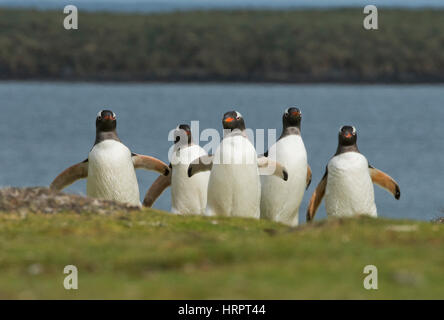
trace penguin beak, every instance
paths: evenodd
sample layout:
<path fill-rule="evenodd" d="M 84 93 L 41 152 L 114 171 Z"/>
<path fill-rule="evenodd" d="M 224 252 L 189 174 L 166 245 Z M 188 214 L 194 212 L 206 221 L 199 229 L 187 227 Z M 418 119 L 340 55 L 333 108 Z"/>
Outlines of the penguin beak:
<path fill-rule="evenodd" d="M 232 122 L 233 120 L 234 122 L 234 118 L 230 117 L 228 119 L 227 117 L 224 121 L 228 123 Z"/>
<path fill-rule="evenodd" d="M 106 115 L 106 117 L 105 115 L 103 119 L 106 120 L 115 120 L 115 118 L 111 115 Z"/>
<path fill-rule="evenodd" d="M 352 134 L 349 132 L 348 132 L 344 134 L 344 137 L 348 139 L 352 137 Z"/>
<path fill-rule="evenodd" d="M 295 111 L 291 113 L 293 117 L 294 116 L 300 116 L 300 112 L 296 111 Z"/>

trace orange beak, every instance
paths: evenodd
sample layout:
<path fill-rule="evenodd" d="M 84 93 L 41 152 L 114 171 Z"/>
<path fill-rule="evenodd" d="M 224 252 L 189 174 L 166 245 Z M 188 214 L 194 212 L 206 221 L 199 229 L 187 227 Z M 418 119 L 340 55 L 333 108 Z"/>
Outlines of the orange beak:
<path fill-rule="evenodd" d="M 300 116 L 300 112 L 295 111 L 291 113 L 293 114 L 291 115 L 296 116 Z"/>
<path fill-rule="evenodd" d="M 349 132 L 348 132 L 344 135 L 347 139 L 352 137 L 352 134 Z"/>
<path fill-rule="evenodd" d="M 234 118 L 230 117 L 228 119 L 227 117 L 224 121 L 229 123 L 230 122 L 234 121 Z"/>
<path fill-rule="evenodd" d="M 110 115 L 106 116 L 103 118 L 106 120 L 112 120 L 116 119 L 112 116 L 108 116 Z"/>

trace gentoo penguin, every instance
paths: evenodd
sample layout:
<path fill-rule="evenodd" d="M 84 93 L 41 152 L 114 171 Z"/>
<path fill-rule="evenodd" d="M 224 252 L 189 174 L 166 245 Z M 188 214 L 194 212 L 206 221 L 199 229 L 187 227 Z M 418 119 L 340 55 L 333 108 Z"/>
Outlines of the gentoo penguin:
<path fill-rule="evenodd" d="M 268 219 L 294 226 L 298 225 L 299 209 L 305 191 L 308 187 L 311 181 L 311 170 L 307 162 L 307 153 L 301 135 L 301 121 L 302 115 L 300 110 L 295 107 L 291 107 L 285 110 L 283 117 L 283 130 L 281 135 L 275 144 L 271 146 L 266 155 L 270 159 L 277 161 L 287 169 L 290 178 L 285 182 L 274 176 L 261 176 L 262 191 L 261 200 L 261 218 Z"/>
<path fill-rule="evenodd" d="M 336 153 L 329 161 L 324 176 L 317 187 L 311 198 L 307 213 L 307 221 L 312 221 L 325 193 L 325 198 L 326 211 L 328 216 L 334 216 L 347 217 L 359 215 L 377 216 L 377 211 L 374 198 L 374 191 L 372 182 L 387 190 L 394 195 L 395 199 L 399 200 L 400 196 L 400 189 L 397 183 L 389 176 L 383 172 L 371 166 L 368 161 L 359 151 L 357 145 L 357 133 L 355 128 L 351 126 L 343 126 L 339 132 L 339 138 L 338 147 Z"/>
<path fill-rule="evenodd" d="M 189 165 L 192 161 L 203 156 L 207 156 L 207 152 L 198 145 L 194 144 L 192 140 L 191 129 L 187 124 L 181 124 L 174 130 L 174 147 L 170 161 L 170 174 L 167 176 L 159 176 L 147 192 L 143 204 L 149 208 L 167 187 L 171 185 L 171 201 L 172 205 L 171 212 L 178 214 L 204 214 L 207 202 L 207 191 L 210 172 L 201 172 L 189 178 L 187 173 Z"/>
<path fill-rule="evenodd" d="M 51 189 L 59 191 L 73 183 L 77 180 L 87 178 L 87 196 L 109 200 L 113 200 L 126 203 L 133 205 L 140 206 L 140 195 L 135 170 L 139 168 L 156 171 L 165 175 L 169 175 L 169 169 L 167 165 L 161 161 L 152 157 L 132 153 L 120 140 L 117 135 L 116 128 L 116 116 L 111 110 L 104 110 L 97 113 L 96 124 L 96 140 L 86 160 L 67 169 L 57 176 L 50 186 Z"/>
<path fill-rule="evenodd" d="M 285 180 L 289 179 L 285 168 L 276 163 L 272 163 L 265 157 L 258 160 L 256 150 L 250 141 L 249 141 L 245 132 L 245 123 L 241 113 L 234 111 L 226 112 L 223 118 L 224 137 L 213 156 L 202 157 L 195 161 L 189 166 L 188 173 L 189 177 L 200 171 L 211 170 L 208 188 L 208 198 L 206 211 L 206 215 L 234 216 L 239 217 L 260 218 L 260 202 L 261 190 L 259 172 L 261 168 L 267 169 L 272 164 L 273 173 Z"/>

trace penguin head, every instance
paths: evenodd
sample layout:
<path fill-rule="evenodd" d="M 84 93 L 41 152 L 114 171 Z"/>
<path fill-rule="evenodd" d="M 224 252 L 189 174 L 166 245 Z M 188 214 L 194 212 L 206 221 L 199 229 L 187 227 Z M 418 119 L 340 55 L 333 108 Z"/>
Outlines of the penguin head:
<path fill-rule="evenodd" d="M 192 140 L 191 130 L 189 125 L 187 124 L 180 124 L 174 131 L 174 142 L 175 144 L 179 143 L 181 145 L 187 144 L 191 144 Z"/>
<path fill-rule="evenodd" d="M 233 130 L 237 129 L 242 131 L 245 130 L 245 124 L 244 120 L 242 116 L 239 112 L 235 111 L 229 111 L 224 114 L 223 121 L 223 129 L 232 130 Z"/>
<path fill-rule="evenodd" d="M 296 127 L 300 128 L 302 116 L 302 113 L 300 109 L 296 107 L 290 107 L 285 110 L 283 117 L 283 124 L 284 128 L 291 127 Z"/>
<path fill-rule="evenodd" d="M 97 130 L 104 131 L 112 131 L 116 129 L 116 117 L 115 113 L 110 110 L 102 110 L 98 112 L 96 119 L 96 126 Z"/>
<path fill-rule="evenodd" d="M 339 135 L 339 144 L 344 146 L 348 146 L 355 145 L 357 141 L 357 133 L 355 127 L 351 126 L 344 126 L 340 128 Z"/>

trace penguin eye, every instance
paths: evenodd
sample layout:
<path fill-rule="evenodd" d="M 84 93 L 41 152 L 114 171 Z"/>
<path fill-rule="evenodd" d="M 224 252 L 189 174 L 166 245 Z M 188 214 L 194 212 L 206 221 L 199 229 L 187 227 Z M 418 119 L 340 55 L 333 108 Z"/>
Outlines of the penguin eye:
<path fill-rule="evenodd" d="M 113 117 L 115 120 L 116 116 L 116 115 L 113 111 Z"/>
<path fill-rule="evenodd" d="M 284 113 L 286 114 L 284 115 L 288 115 L 289 113 L 289 108 L 287 108 Z"/>

